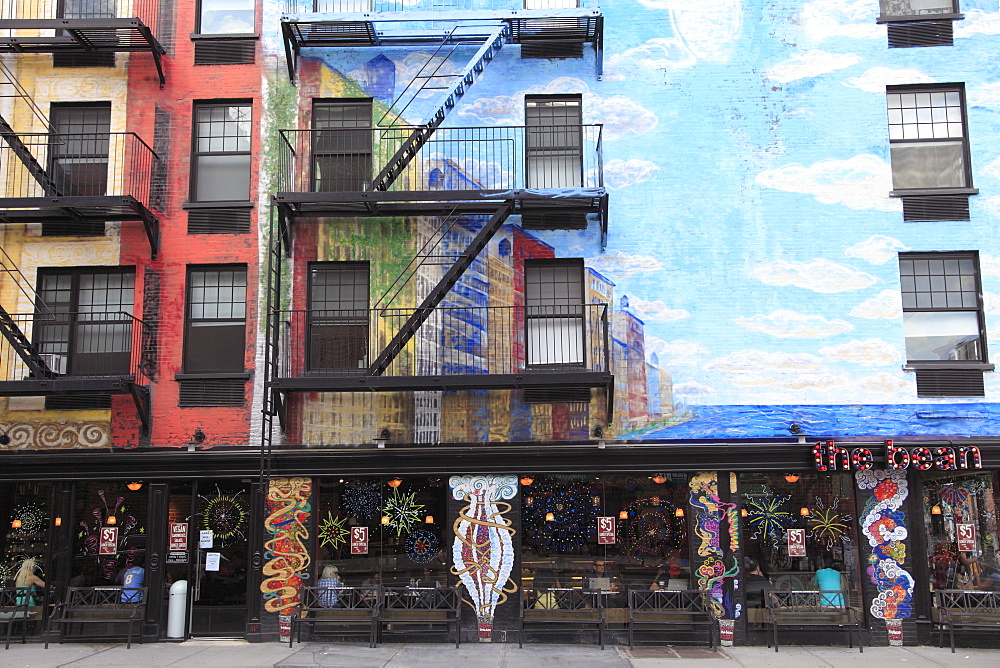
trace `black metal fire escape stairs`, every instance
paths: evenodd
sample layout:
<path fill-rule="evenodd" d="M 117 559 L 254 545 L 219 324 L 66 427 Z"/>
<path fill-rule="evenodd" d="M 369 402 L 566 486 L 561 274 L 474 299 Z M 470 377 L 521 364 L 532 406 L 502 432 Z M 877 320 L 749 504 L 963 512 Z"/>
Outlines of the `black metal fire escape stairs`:
<path fill-rule="evenodd" d="M 50 366 L 21 328 L 17 321 L 4 306 L 0 303 L 0 333 L 28 371 L 26 379 L 0 379 L 0 396 L 30 396 L 92 391 L 128 392 L 132 397 L 144 429 L 147 433 L 150 421 L 149 387 L 139 385 L 132 379 L 116 377 L 106 378 L 78 378 L 62 375 Z M 4 117 L 0 114 L 0 136 L 27 171 L 49 197 L 58 197 L 62 195 L 52 178 Z M 51 316 L 52 312 L 32 288 L 26 278 L 4 248 L 0 247 L 0 272 L 33 304 L 36 316 L 42 317 Z M 49 125 L 48 120 L 38 106 L 5 65 L 0 61 L 0 99 L 13 98 L 45 125 Z M 0 213 L 0 222 L 20 222 L 9 218 Z M 14 361 L 8 358 L 7 365 Z"/>
<path fill-rule="evenodd" d="M 161 89 L 165 84 L 163 57 L 167 52 L 155 36 L 151 27 L 140 17 L 119 18 L 108 14 L 114 14 L 113 4 L 109 11 L 89 11 L 84 7 L 82 13 L 92 15 L 86 18 L 54 17 L 56 6 L 62 7 L 63 3 L 21 2 L 11 1 L 0 12 L 0 30 L 10 31 L 8 35 L 0 36 L 0 53 L 57 54 L 87 54 L 129 52 L 149 52 L 153 58 Z M 27 34 L 19 35 L 20 30 Z"/>

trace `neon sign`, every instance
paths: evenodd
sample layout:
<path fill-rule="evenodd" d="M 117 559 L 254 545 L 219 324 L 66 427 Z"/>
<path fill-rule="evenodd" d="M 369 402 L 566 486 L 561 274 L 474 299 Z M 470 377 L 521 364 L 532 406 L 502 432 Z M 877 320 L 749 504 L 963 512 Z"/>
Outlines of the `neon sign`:
<path fill-rule="evenodd" d="M 884 447 L 885 469 L 898 470 L 912 468 L 919 470 L 928 470 L 935 469 L 945 471 L 965 469 L 982 469 L 981 451 L 975 446 L 962 446 L 906 447 L 894 445 L 893 440 L 886 440 Z M 864 447 L 853 448 L 846 446 L 838 446 L 833 440 L 816 442 L 812 448 L 816 470 L 828 472 L 832 471 L 869 470 L 875 466 L 875 454 L 871 449 Z"/>

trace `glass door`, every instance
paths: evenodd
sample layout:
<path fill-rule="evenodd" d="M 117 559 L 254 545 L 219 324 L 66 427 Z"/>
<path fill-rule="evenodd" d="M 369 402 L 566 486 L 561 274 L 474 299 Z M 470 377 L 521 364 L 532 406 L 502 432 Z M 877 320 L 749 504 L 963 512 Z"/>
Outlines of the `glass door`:
<path fill-rule="evenodd" d="M 190 637 L 244 637 L 247 616 L 248 550 L 248 536 L 251 493 L 249 482 L 227 481 L 200 481 L 195 485 L 194 502 L 195 511 L 190 529 L 192 579 L 189 591 L 190 610 Z"/>

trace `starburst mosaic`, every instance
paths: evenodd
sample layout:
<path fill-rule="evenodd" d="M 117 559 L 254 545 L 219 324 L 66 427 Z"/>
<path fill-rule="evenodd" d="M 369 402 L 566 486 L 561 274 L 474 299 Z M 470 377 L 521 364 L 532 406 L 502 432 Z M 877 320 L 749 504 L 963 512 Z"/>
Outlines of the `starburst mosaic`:
<path fill-rule="evenodd" d="M 318 535 L 321 545 L 336 549 L 345 544 L 350 533 L 350 529 L 346 525 L 348 517 L 334 517 L 329 510 L 326 517 L 320 521 Z"/>
<path fill-rule="evenodd" d="M 415 502 L 416 492 L 400 493 L 398 488 L 394 488 L 392 494 L 386 499 L 384 508 L 382 510 L 384 516 L 389 518 L 388 526 L 395 530 L 397 537 L 410 532 L 412 526 L 419 521 L 421 512 L 425 506 Z"/>
<path fill-rule="evenodd" d="M 354 482 L 347 485 L 342 495 L 342 509 L 347 515 L 363 521 L 374 517 L 381 507 L 380 485 L 376 482 Z"/>
<path fill-rule="evenodd" d="M 218 488 L 216 495 L 210 498 L 203 497 L 205 504 L 203 515 L 203 524 L 205 528 L 211 530 L 215 539 L 224 540 L 244 536 L 244 528 L 247 522 L 248 515 L 242 501 L 238 498 L 242 491 L 235 494 L 223 494 Z"/>
<path fill-rule="evenodd" d="M 810 531 L 814 537 L 825 545 L 827 550 L 831 549 L 837 540 L 847 535 L 852 519 L 850 515 L 841 513 L 839 509 L 840 499 L 836 499 L 830 508 L 825 507 L 821 498 L 817 498 L 816 502 L 817 508 L 812 510 L 808 522 Z"/>
<path fill-rule="evenodd" d="M 417 563 L 426 563 L 432 561 L 440 548 L 440 542 L 435 534 L 429 530 L 421 529 L 417 529 L 410 534 L 404 544 L 407 554 L 411 560 Z"/>
<path fill-rule="evenodd" d="M 794 524 L 796 518 L 783 506 L 790 497 L 786 495 L 748 501 L 743 505 L 747 512 L 747 525 L 752 531 L 752 538 L 756 539 L 766 536 L 776 539 L 781 536 L 783 531 Z"/>

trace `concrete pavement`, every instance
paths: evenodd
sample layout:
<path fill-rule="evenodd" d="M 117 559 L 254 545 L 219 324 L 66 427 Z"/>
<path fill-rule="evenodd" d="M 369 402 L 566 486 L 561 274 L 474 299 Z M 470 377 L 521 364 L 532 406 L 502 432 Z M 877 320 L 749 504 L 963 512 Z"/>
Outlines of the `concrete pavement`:
<path fill-rule="evenodd" d="M 937 667 L 995 668 L 1000 665 L 1000 650 L 960 649 L 953 655 L 948 648 L 922 647 L 866 647 L 864 654 L 846 648 L 791 646 L 783 647 L 779 654 L 765 647 L 732 647 L 718 652 L 688 647 L 608 647 L 602 652 L 597 646 L 531 644 L 520 650 L 516 644 L 464 644 L 458 649 L 449 644 L 383 644 L 374 650 L 360 644 L 304 643 L 293 648 L 277 643 L 252 644 L 243 641 L 225 640 L 135 645 L 129 650 L 122 644 L 56 644 L 45 650 L 41 644 L 13 645 L 6 651 L 0 649 L 0 665 L 7 667 L 101 666 L 106 667 L 148 668 L 169 666 L 298 668 L 317 667 L 370 668 L 427 668 L 441 666 L 488 668 L 683 668 L 800 668 L 853 667 L 863 664 L 912 668 Z"/>

